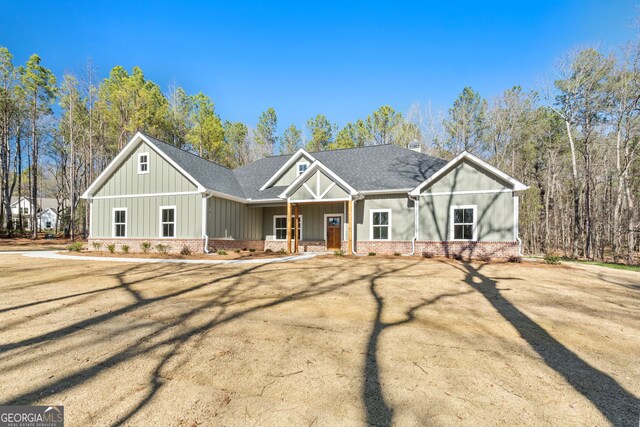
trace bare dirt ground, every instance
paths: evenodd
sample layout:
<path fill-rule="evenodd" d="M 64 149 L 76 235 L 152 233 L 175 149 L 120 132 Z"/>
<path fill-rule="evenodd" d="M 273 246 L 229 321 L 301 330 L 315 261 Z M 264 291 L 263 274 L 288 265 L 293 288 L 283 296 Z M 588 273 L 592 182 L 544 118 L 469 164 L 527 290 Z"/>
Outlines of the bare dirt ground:
<path fill-rule="evenodd" d="M 45 250 L 66 250 L 72 242 L 71 240 L 59 238 L 53 239 L 45 239 L 43 238 L 35 240 L 24 238 L 14 238 L 10 239 L 4 238 L 0 238 L 0 252 L 13 251 L 22 251 Z"/>
<path fill-rule="evenodd" d="M 202 253 L 193 253 L 189 255 L 183 255 L 174 253 L 168 254 L 160 254 L 156 252 L 149 251 L 148 253 L 128 253 L 116 252 L 112 253 L 108 251 L 83 251 L 79 252 L 65 252 L 61 253 L 75 256 L 78 255 L 93 257 L 136 258 L 168 259 L 187 260 L 191 259 L 212 260 L 234 260 L 264 258 L 281 258 L 291 256 L 290 254 L 283 254 L 276 252 L 270 252 L 258 251 L 254 252 L 244 251 L 236 252 L 232 250 L 226 251 L 226 255 L 220 255 L 216 252 L 212 252 L 208 254 Z"/>
<path fill-rule="evenodd" d="M 521 425 L 638 425 L 640 382 L 640 274 L 591 266 L 548 266 L 540 264 L 484 264 L 420 259 L 322 258 L 284 264 L 199 266 L 178 264 L 93 263 L 89 261 L 33 260 L 20 255 L 0 255 L 0 404 L 64 404 L 67 425 L 354 425 Z"/>

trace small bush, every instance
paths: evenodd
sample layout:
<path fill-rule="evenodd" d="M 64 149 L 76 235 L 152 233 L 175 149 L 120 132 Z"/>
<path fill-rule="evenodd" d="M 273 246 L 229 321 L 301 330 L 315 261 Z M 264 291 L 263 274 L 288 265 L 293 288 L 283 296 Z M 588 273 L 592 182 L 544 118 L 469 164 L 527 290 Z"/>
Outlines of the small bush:
<path fill-rule="evenodd" d="M 243 251 L 247 251 L 247 248 L 246 247 L 241 250 Z"/>
<path fill-rule="evenodd" d="M 429 259 L 434 258 L 434 254 L 431 252 L 423 252 L 422 255 L 422 257 L 427 258 Z"/>
<path fill-rule="evenodd" d="M 547 264 L 555 265 L 560 264 L 561 258 L 561 257 L 556 255 L 550 254 L 546 254 L 544 257 L 544 262 Z"/>
<path fill-rule="evenodd" d="M 522 257 L 518 256 L 511 256 L 507 258 L 507 261 L 513 263 L 521 263 L 522 261 Z"/>
<path fill-rule="evenodd" d="M 191 255 L 191 251 L 189 247 L 185 245 L 184 245 L 181 250 L 180 253 L 181 255 L 185 255 L 186 256 Z"/>
<path fill-rule="evenodd" d="M 102 242 L 92 242 L 92 246 L 94 250 L 99 250 L 102 246 Z"/>
<path fill-rule="evenodd" d="M 116 245 L 114 244 L 109 244 L 108 246 L 107 244 L 107 249 L 110 253 L 114 253 L 116 248 Z"/>
<path fill-rule="evenodd" d="M 143 252 L 144 253 L 148 253 L 152 246 L 153 245 L 149 242 L 142 242 L 140 246 Z"/>
<path fill-rule="evenodd" d="M 155 247 L 156 251 L 160 254 L 165 255 L 169 252 L 171 248 L 169 245 L 161 244 L 157 244 Z"/>
<path fill-rule="evenodd" d="M 273 250 L 269 248 L 265 250 L 265 253 L 273 253 Z"/>
<path fill-rule="evenodd" d="M 81 242 L 73 242 L 68 248 L 69 251 L 72 252 L 79 252 L 81 251 L 83 246 Z"/>
<path fill-rule="evenodd" d="M 374 252 L 368 252 L 368 256 L 376 256 L 376 253 Z"/>
<path fill-rule="evenodd" d="M 483 262 L 489 262 L 491 261 L 491 257 L 488 255 L 482 255 L 478 257 L 479 260 Z"/>
<path fill-rule="evenodd" d="M 241 250 L 240 249 L 236 249 L 234 252 L 239 254 L 240 252 L 241 254 Z"/>
<path fill-rule="evenodd" d="M 225 250 L 221 249 L 217 251 L 217 254 L 220 255 L 227 255 L 227 252 Z"/>
<path fill-rule="evenodd" d="M 334 256 L 344 256 L 344 251 L 340 250 L 335 250 L 334 252 Z"/>
<path fill-rule="evenodd" d="M 396 252 L 392 255 L 397 256 L 401 256 L 401 253 L 397 252 Z"/>
<path fill-rule="evenodd" d="M 127 246 L 126 244 L 121 246 L 121 251 L 126 254 L 129 253 L 130 248 L 128 244 Z"/>
<path fill-rule="evenodd" d="M 255 248 L 251 248 L 250 247 L 249 252 L 254 252 L 257 250 Z"/>
<path fill-rule="evenodd" d="M 282 248 L 277 252 L 280 254 L 286 254 L 287 252 L 287 250 L 283 248 Z"/>
<path fill-rule="evenodd" d="M 460 261 L 464 260 L 463 259 L 463 256 L 460 254 L 452 254 L 450 257 L 453 259 Z"/>

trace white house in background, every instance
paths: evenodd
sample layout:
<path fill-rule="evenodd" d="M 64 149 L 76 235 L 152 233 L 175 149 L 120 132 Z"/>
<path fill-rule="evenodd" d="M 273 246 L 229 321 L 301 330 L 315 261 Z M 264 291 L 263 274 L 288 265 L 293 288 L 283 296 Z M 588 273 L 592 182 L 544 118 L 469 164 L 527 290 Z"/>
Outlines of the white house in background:
<path fill-rule="evenodd" d="M 58 217 L 59 205 L 57 199 L 53 198 L 40 198 L 38 201 L 38 228 L 41 230 L 55 229 L 59 227 Z M 19 214 L 22 213 L 23 220 L 25 229 L 29 229 L 30 225 L 30 217 L 32 210 L 32 203 L 27 197 L 22 197 L 11 204 L 12 219 L 16 225 L 19 220 Z"/>

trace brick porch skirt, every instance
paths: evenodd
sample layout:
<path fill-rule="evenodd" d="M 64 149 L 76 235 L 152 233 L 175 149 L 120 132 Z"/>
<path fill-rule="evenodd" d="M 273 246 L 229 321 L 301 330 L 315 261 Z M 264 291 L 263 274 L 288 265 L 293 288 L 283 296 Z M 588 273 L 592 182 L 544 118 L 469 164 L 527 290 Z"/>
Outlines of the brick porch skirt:
<path fill-rule="evenodd" d="M 204 250 L 204 241 L 202 238 L 192 239 L 149 239 L 127 238 L 88 238 L 88 249 L 92 251 L 96 250 L 93 246 L 93 242 L 98 242 L 102 244 L 97 250 L 106 251 L 108 245 L 115 244 L 116 247 L 115 252 L 122 252 L 122 245 L 129 245 L 129 252 L 135 253 L 139 253 L 143 252 L 141 245 L 144 241 L 150 243 L 151 247 L 148 252 L 151 253 L 157 253 L 156 245 L 160 244 L 169 246 L 168 253 L 180 253 L 185 245 L 193 253 L 202 253 Z"/>
<path fill-rule="evenodd" d="M 448 242 L 432 241 L 416 241 L 415 246 L 415 255 L 419 256 L 436 257 L 461 257 L 467 259 L 476 259 L 485 257 L 494 258 L 506 258 L 518 256 L 518 242 L 466 242 L 452 241 Z M 399 253 L 403 254 L 410 253 L 412 246 L 411 241 L 358 241 L 356 244 L 356 252 L 360 254 L 365 254 L 372 252 L 383 254 L 388 254 Z"/>

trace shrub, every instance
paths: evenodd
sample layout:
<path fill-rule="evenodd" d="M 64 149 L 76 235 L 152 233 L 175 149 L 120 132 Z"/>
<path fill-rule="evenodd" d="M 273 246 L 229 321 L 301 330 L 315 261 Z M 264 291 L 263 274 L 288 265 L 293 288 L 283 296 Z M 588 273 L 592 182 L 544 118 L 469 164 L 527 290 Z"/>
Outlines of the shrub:
<path fill-rule="evenodd" d="M 107 244 L 107 249 L 110 253 L 114 253 L 116 248 L 116 245 L 114 244 L 109 244 L 108 246 Z"/>
<path fill-rule="evenodd" d="M 555 265 L 560 264 L 561 258 L 561 257 L 556 255 L 550 254 L 546 254 L 544 257 L 544 262 L 547 264 Z"/>
<path fill-rule="evenodd" d="M 96 241 L 92 242 L 92 246 L 94 249 L 95 250 L 99 250 L 101 248 L 102 244 L 102 242 L 94 242 Z"/>
<path fill-rule="evenodd" d="M 239 254 L 241 251 L 240 249 L 236 249 L 234 252 Z"/>
<path fill-rule="evenodd" d="M 160 254 L 165 255 L 169 252 L 171 247 L 169 245 L 161 244 L 157 244 L 155 247 L 156 251 Z"/>
<path fill-rule="evenodd" d="M 129 253 L 129 249 L 130 249 L 129 245 L 125 245 L 127 244 L 121 246 L 121 251 L 126 254 Z"/>
<path fill-rule="evenodd" d="M 434 258 L 434 254 L 431 252 L 423 252 L 422 255 L 422 257 L 430 259 L 430 258 Z"/>
<path fill-rule="evenodd" d="M 257 250 L 255 248 L 251 248 L 250 247 L 249 252 L 254 252 Z"/>
<path fill-rule="evenodd" d="M 69 251 L 78 252 L 79 252 L 82 250 L 83 246 L 81 242 L 73 242 L 68 248 Z"/>
<path fill-rule="evenodd" d="M 191 251 L 189 247 L 185 245 L 184 245 L 181 250 L 180 253 L 181 255 L 185 255 L 186 256 L 191 255 Z"/>
<path fill-rule="evenodd" d="M 265 253 L 273 253 L 273 250 L 269 248 L 265 250 Z"/>
<path fill-rule="evenodd" d="M 376 253 L 374 252 L 368 252 L 368 256 L 376 256 Z"/>
<path fill-rule="evenodd" d="M 401 253 L 397 252 L 396 252 L 392 255 L 397 256 L 401 256 Z"/>
<path fill-rule="evenodd" d="M 287 250 L 283 248 L 282 248 L 277 252 L 280 254 L 286 254 L 287 252 Z"/>
<path fill-rule="evenodd" d="M 344 256 L 344 251 L 340 250 L 335 250 L 334 252 L 334 256 Z"/>
<path fill-rule="evenodd" d="M 217 251 L 217 254 L 220 255 L 227 255 L 227 252 L 225 250 L 221 249 Z"/>
<path fill-rule="evenodd" d="M 507 259 L 508 262 L 515 263 L 521 263 L 522 261 L 522 257 L 518 256 L 509 256 Z"/>
<path fill-rule="evenodd" d="M 463 256 L 460 254 L 459 254 L 455 253 L 457 254 L 453 254 L 449 257 L 456 260 L 461 261 L 463 260 Z"/>
<path fill-rule="evenodd" d="M 247 251 L 247 248 L 246 247 L 241 250 L 243 251 Z"/>
<path fill-rule="evenodd" d="M 491 257 L 488 255 L 482 255 L 478 257 L 479 260 L 483 262 L 489 262 L 491 261 Z"/>
<path fill-rule="evenodd" d="M 148 253 L 152 246 L 153 245 L 149 242 L 142 242 L 140 246 L 143 252 L 144 253 Z"/>

